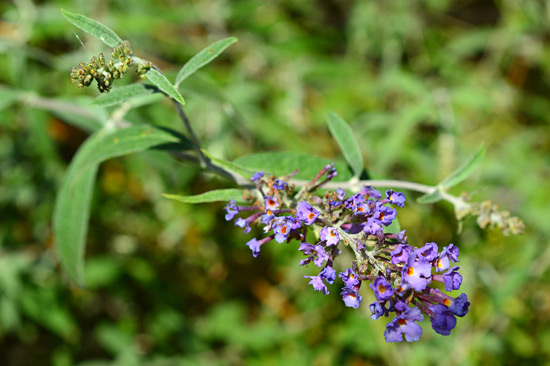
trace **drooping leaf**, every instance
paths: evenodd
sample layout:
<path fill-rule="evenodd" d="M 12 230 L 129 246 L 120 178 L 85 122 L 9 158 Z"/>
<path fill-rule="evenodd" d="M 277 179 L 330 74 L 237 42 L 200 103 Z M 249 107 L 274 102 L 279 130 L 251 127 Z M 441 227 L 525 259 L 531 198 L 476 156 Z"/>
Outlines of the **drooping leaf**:
<path fill-rule="evenodd" d="M 264 152 L 244 156 L 237 158 L 233 163 L 247 168 L 254 172 L 261 171 L 268 172 L 276 176 L 286 175 L 298 169 L 299 171 L 295 178 L 298 179 L 311 179 L 326 165 L 334 162 L 338 175 L 332 180 L 337 181 L 347 181 L 353 176 L 345 162 L 337 160 L 325 158 L 307 154 L 290 152 Z"/>
<path fill-rule="evenodd" d="M 148 79 L 160 89 L 174 99 L 180 103 L 180 104 L 185 105 L 185 101 L 179 92 L 173 84 L 171 84 L 169 80 L 159 71 L 153 68 L 152 67 L 145 75 Z"/>
<path fill-rule="evenodd" d="M 344 157 L 352 169 L 356 177 L 359 177 L 363 170 L 364 164 L 359 145 L 351 128 L 339 115 L 334 112 L 329 112 L 327 115 L 327 124 L 332 135 L 337 142 L 342 152 Z"/>
<path fill-rule="evenodd" d="M 69 277 L 79 285 L 84 285 L 84 279 L 83 273 L 84 267 L 84 250 L 90 212 L 90 206 L 95 177 L 98 166 L 97 164 L 91 164 L 88 168 L 76 175 L 70 171 L 65 182 L 59 192 L 56 200 L 53 219 L 56 246 L 58 257 L 62 265 Z"/>
<path fill-rule="evenodd" d="M 119 156 L 142 151 L 162 144 L 178 142 L 178 138 L 163 129 L 147 126 L 133 126 L 122 130 L 110 131 L 103 129 L 93 134 L 83 145 L 79 150 L 70 165 L 64 182 L 58 195 L 55 204 L 53 221 L 56 249 L 62 265 L 71 279 L 80 285 L 84 285 L 84 251 L 94 179 L 99 165 L 102 161 Z"/>
<path fill-rule="evenodd" d="M 93 104 L 96 105 L 105 107 L 108 106 L 112 106 L 129 100 L 133 98 L 152 94 L 157 91 L 157 88 L 149 85 L 136 83 L 112 89 L 109 93 L 105 93 L 100 95 L 94 100 Z"/>
<path fill-rule="evenodd" d="M 434 203 L 442 199 L 443 198 L 441 192 L 438 187 L 435 190 L 418 198 L 417 202 L 425 204 L 430 203 Z"/>
<path fill-rule="evenodd" d="M 196 71 L 204 66 L 210 62 L 218 56 L 228 47 L 232 44 L 238 40 L 234 37 L 229 37 L 224 39 L 223 39 L 216 42 L 206 48 L 202 50 L 190 59 L 180 70 L 177 75 L 176 80 L 175 86 L 178 87 L 181 82 Z"/>
<path fill-rule="evenodd" d="M 113 48 L 119 44 L 123 43 L 122 39 L 113 31 L 104 25 L 98 22 L 83 15 L 72 13 L 65 10 L 61 9 L 63 16 L 70 22 L 77 27 L 99 39 L 109 46 Z"/>
<path fill-rule="evenodd" d="M 470 157 L 470 159 L 441 182 L 439 185 L 446 188 L 446 189 L 454 186 L 460 183 L 466 179 L 472 174 L 482 161 L 485 151 L 485 146 L 486 145 L 482 144 L 476 153 Z"/>
<path fill-rule="evenodd" d="M 243 200 L 243 189 L 221 189 L 207 192 L 202 194 L 189 196 L 176 195 L 172 194 L 163 194 L 163 197 L 185 203 L 189 203 L 191 204 L 212 202 L 223 201 L 228 201 L 232 199 L 238 202 Z"/>

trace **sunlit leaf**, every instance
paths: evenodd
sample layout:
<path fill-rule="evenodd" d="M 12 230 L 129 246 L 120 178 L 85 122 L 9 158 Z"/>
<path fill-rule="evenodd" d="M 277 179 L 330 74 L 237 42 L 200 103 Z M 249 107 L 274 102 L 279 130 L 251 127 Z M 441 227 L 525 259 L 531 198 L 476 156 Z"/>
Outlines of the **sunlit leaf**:
<path fill-rule="evenodd" d="M 434 203 L 442 199 L 443 198 L 440 190 L 439 189 L 435 189 L 434 191 L 429 193 L 422 196 L 417 199 L 417 202 L 426 204 L 429 203 Z"/>
<path fill-rule="evenodd" d="M 475 154 L 471 156 L 467 162 L 457 169 L 440 183 L 439 185 L 443 187 L 448 188 L 452 187 L 460 183 L 469 177 L 482 162 L 485 151 L 485 146 L 483 143 L 482 145 Z"/>
<path fill-rule="evenodd" d="M 181 82 L 196 71 L 204 66 L 210 62 L 218 56 L 228 47 L 232 44 L 238 40 L 234 37 L 229 37 L 224 39 L 223 39 L 216 42 L 206 48 L 202 50 L 190 59 L 180 70 L 177 75 L 176 80 L 175 86 L 178 87 Z"/>
<path fill-rule="evenodd" d="M 212 162 L 215 166 L 221 167 L 233 173 L 240 175 L 245 178 L 249 178 L 256 172 L 252 169 L 242 166 L 233 162 L 230 162 L 213 156 L 209 153 L 203 149 L 203 152 Z"/>
<path fill-rule="evenodd" d="M 191 204 L 211 202 L 224 201 L 228 201 L 232 199 L 236 201 L 243 201 L 242 197 L 244 191 L 241 189 L 221 189 L 207 192 L 202 194 L 189 196 L 185 196 L 172 194 L 163 194 L 163 197 L 185 203 L 189 203 Z"/>
<path fill-rule="evenodd" d="M 62 15 L 70 22 L 77 27 L 99 39 L 109 46 L 113 48 L 119 44 L 123 43 L 122 39 L 113 31 L 104 25 L 98 22 L 83 15 L 71 13 L 61 8 Z"/>
<path fill-rule="evenodd" d="M 355 176 L 360 176 L 364 166 L 362 155 L 354 133 L 350 127 L 339 115 L 334 112 L 329 112 L 327 115 L 327 124 L 332 135 L 337 142 L 342 152 L 344 157 L 354 172 Z"/>
<path fill-rule="evenodd" d="M 94 180 L 98 166 L 102 161 L 119 156 L 142 151 L 160 145 L 179 141 L 174 135 L 162 129 L 151 126 L 133 126 L 128 128 L 111 132 L 103 129 L 92 135 L 79 150 L 70 165 L 64 182 L 56 200 L 53 220 L 55 243 L 59 259 L 63 267 L 71 279 L 80 285 L 84 285 L 84 252 Z"/>
<path fill-rule="evenodd" d="M 122 87 L 114 88 L 108 93 L 101 94 L 94 100 L 93 104 L 100 106 L 110 106 L 114 105 L 130 100 L 130 99 L 142 96 L 149 95 L 157 91 L 157 88 L 149 85 L 143 84 L 130 84 Z"/>
<path fill-rule="evenodd" d="M 299 173 L 294 177 L 297 179 L 311 179 L 322 169 L 327 165 L 334 162 L 339 175 L 334 178 L 335 181 L 345 181 L 351 179 L 352 175 L 346 163 L 342 161 L 315 156 L 307 154 L 290 152 L 264 152 L 240 157 L 234 161 L 237 165 L 245 167 L 255 172 L 260 171 L 268 172 L 276 176 L 286 175 L 298 169 Z"/>
<path fill-rule="evenodd" d="M 180 104 L 185 105 L 185 101 L 175 86 L 171 84 L 167 78 L 159 71 L 153 68 L 152 67 L 145 75 L 148 79 L 169 96 L 179 102 Z"/>

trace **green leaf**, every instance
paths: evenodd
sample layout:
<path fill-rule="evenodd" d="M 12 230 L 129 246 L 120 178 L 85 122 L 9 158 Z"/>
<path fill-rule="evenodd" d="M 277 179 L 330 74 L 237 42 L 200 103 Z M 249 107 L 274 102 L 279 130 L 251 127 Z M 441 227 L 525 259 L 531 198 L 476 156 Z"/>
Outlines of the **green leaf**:
<path fill-rule="evenodd" d="M 120 44 L 124 41 L 113 31 L 104 25 L 98 22 L 83 15 L 71 13 L 63 9 L 60 9 L 64 17 L 75 26 L 99 39 L 109 46 L 113 48 Z"/>
<path fill-rule="evenodd" d="M 227 170 L 242 176 L 243 177 L 248 179 L 256 172 L 255 170 L 242 166 L 233 162 L 230 162 L 213 156 L 205 150 L 201 151 L 211 160 L 214 165 L 221 167 Z"/>
<path fill-rule="evenodd" d="M 126 101 L 130 99 L 155 93 L 158 89 L 150 85 L 140 84 L 130 84 L 130 85 L 114 88 L 108 93 L 101 94 L 94 100 L 93 104 L 96 105 L 105 107 L 115 105 Z"/>
<path fill-rule="evenodd" d="M 434 203 L 442 199 L 443 198 L 441 192 L 439 188 L 435 188 L 435 190 L 418 198 L 416 202 L 425 204 L 429 203 Z"/>
<path fill-rule="evenodd" d="M 397 233 L 401 231 L 402 230 L 401 227 L 400 223 L 397 217 L 395 218 L 394 218 L 391 224 L 384 229 L 385 232 L 388 233 Z"/>
<path fill-rule="evenodd" d="M 442 181 L 439 185 L 447 189 L 456 185 L 460 183 L 469 177 L 481 163 L 486 149 L 484 144 L 482 144 L 476 153 L 464 164 Z"/>
<path fill-rule="evenodd" d="M 178 87 L 181 82 L 196 71 L 204 66 L 209 63 L 218 56 L 228 47 L 232 44 L 238 40 L 234 37 L 229 37 L 224 39 L 223 39 L 216 42 L 206 48 L 202 50 L 190 59 L 180 70 L 176 78 L 176 87 Z"/>
<path fill-rule="evenodd" d="M 102 161 L 119 156 L 142 151 L 159 145 L 177 142 L 178 138 L 162 129 L 151 126 L 133 126 L 128 128 L 111 132 L 102 129 L 91 136 L 78 151 L 68 169 L 65 180 L 57 197 L 54 210 L 53 223 L 56 249 L 62 265 L 71 279 L 80 285 L 84 285 L 84 252 L 94 180 L 99 165 Z"/>
<path fill-rule="evenodd" d="M 4 87 L 0 85 L 0 111 L 1 111 L 8 108 L 9 107 L 17 100 L 19 92 L 15 90 Z"/>
<path fill-rule="evenodd" d="M 172 98 L 179 102 L 180 104 L 185 105 L 185 101 L 175 86 L 171 84 L 165 76 L 159 71 L 153 68 L 144 75 L 160 89 L 167 94 Z"/>
<path fill-rule="evenodd" d="M 298 169 L 299 171 L 295 178 L 298 179 L 311 179 L 326 165 L 334 162 L 337 170 L 339 174 L 332 180 L 337 181 L 347 181 L 353 177 L 346 163 L 342 161 L 315 156 L 307 154 L 290 152 L 264 152 L 243 156 L 238 158 L 233 162 L 254 172 L 261 171 L 268 172 L 276 176 L 286 175 Z"/>
<path fill-rule="evenodd" d="M 332 135 L 337 142 L 342 152 L 344 157 L 352 169 L 356 177 L 360 176 L 363 170 L 364 166 L 363 160 L 359 146 L 355 137 L 354 133 L 350 127 L 339 115 L 334 112 L 329 112 L 327 115 L 327 124 Z"/>
<path fill-rule="evenodd" d="M 202 194 L 189 196 L 176 195 L 172 194 L 163 194 L 163 197 L 185 203 L 189 203 L 191 204 L 211 202 L 224 201 L 228 201 L 232 199 L 236 201 L 243 201 L 243 198 L 242 198 L 244 190 L 240 189 L 221 189 L 207 192 Z"/>

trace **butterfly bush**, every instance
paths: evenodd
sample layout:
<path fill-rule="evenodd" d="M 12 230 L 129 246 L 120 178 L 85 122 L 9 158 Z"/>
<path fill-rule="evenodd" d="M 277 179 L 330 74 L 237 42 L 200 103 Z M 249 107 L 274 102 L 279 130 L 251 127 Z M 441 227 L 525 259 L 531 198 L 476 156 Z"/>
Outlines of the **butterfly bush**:
<path fill-rule="evenodd" d="M 418 341 L 423 333 L 420 323 L 428 315 L 434 332 L 447 336 L 455 326 L 457 319 L 466 315 L 470 305 L 466 293 L 453 297 L 440 290 L 451 291 L 459 290 L 463 279 L 458 266 L 459 249 L 453 243 L 441 248 L 435 243 L 427 243 L 421 247 L 409 246 L 406 230 L 393 233 L 386 231 L 396 217 L 396 208 L 404 207 L 406 198 L 403 193 L 390 190 L 386 191 L 384 196 L 376 189 L 365 185 L 357 194 L 349 195 L 342 189 L 328 192 L 321 196 L 312 194 L 338 174 L 331 163 L 324 167 L 313 179 L 298 192 L 285 181 L 290 177 L 276 178 L 265 178 L 263 172 L 256 173 L 250 178 L 258 193 L 257 200 L 248 206 L 240 206 L 232 199 L 225 207 L 225 218 L 249 233 L 253 223 L 262 226 L 264 234 L 262 238 L 253 238 L 246 243 L 255 258 L 260 254 L 262 246 L 273 241 L 283 243 L 297 240 L 300 244 L 298 249 L 305 256 L 300 262 L 300 266 L 312 265 L 319 268 L 318 275 L 304 276 L 314 290 L 329 295 L 329 286 L 337 282 L 345 306 L 358 309 L 362 302 L 361 287 L 370 288 L 376 299 L 369 307 L 372 319 L 386 318 L 393 314 L 393 319 L 387 323 L 384 335 L 387 342 Z M 345 269 L 337 274 L 335 261 L 345 246 L 352 249 L 356 257 L 351 263 L 338 266 Z M 309 230 L 319 234 L 316 242 L 307 242 Z"/>

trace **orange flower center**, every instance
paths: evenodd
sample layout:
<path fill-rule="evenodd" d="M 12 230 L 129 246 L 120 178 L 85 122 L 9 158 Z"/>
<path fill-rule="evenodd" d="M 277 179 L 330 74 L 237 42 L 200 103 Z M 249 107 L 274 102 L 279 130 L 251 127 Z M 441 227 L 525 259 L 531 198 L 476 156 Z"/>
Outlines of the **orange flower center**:
<path fill-rule="evenodd" d="M 414 275 L 415 272 L 413 267 L 409 267 L 409 269 L 407 271 L 408 276 L 410 276 Z"/>
<path fill-rule="evenodd" d="M 379 292 L 382 294 L 386 291 L 386 287 L 382 285 L 379 285 L 378 288 Z"/>
<path fill-rule="evenodd" d="M 399 325 L 402 326 L 406 324 L 407 324 L 407 320 L 405 319 L 399 319 L 398 322 Z"/>

